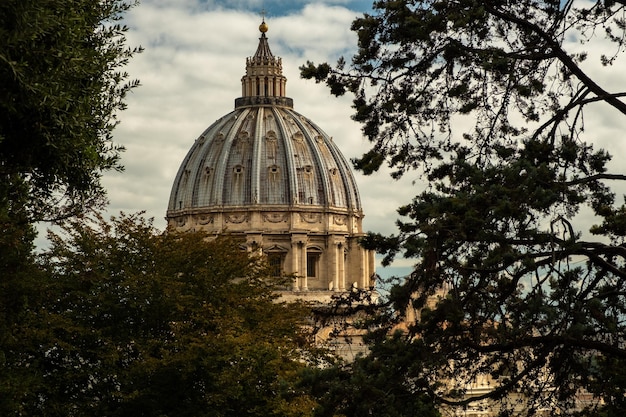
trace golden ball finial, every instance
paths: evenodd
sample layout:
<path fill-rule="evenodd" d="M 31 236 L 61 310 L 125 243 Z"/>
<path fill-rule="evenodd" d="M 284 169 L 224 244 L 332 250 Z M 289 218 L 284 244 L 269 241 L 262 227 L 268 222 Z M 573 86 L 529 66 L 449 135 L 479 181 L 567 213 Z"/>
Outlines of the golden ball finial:
<path fill-rule="evenodd" d="M 266 33 L 268 30 L 268 25 L 267 25 L 264 20 L 259 27 L 259 31 L 263 33 Z"/>

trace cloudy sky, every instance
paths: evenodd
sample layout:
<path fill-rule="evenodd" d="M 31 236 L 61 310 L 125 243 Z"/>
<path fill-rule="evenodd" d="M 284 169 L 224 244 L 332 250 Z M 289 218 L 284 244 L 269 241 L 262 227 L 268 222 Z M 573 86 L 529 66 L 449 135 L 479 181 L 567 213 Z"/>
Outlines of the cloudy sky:
<path fill-rule="evenodd" d="M 134 58 L 127 67 L 128 72 L 142 84 L 128 96 L 128 109 L 120 115 L 121 122 L 114 134 L 116 142 L 126 147 L 123 157 L 124 173 L 106 173 L 104 183 L 109 193 L 109 214 L 145 210 L 160 230 L 165 227 L 165 216 L 170 190 L 179 165 L 197 137 L 217 119 L 233 110 L 235 98 L 241 95 L 241 77 L 245 74 L 245 58 L 254 55 L 258 44 L 261 11 L 266 10 L 267 34 L 272 52 L 283 59 L 283 69 L 287 79 L 287 96 L 294 98 L 294 109 L 314 121 L 331 136 L 347 158 L 359 156 L 368 148 L 357 124 L 351 120 L 350 98 L 338 99 L 330 95 L 324 85 L 300 79 L 298 67 L 308 60 L 334 62 L 342 55 L 349 56 L 356 48 L 356 36 L 348 29 L 354 18 L 371 9 L 371 1 L 328 0 L 324 1 L 270 0 L 207 1 L 197 0 L 142 0 L 141 4 L 129 12 L 125 21 L 129 28 L 128 45 L 142 45 L 146 50 Z M 397 208 L 411 199 L 411 178 L 398 182 L 384 174 L 368 177 L 355 173 L 365 210 L 364 229 L 393 234 Z M 407 272 L 411 261 L 401 261 L 383 274 Z"/>
<path fill-rule="evenodd" d="M 129 26 L 128 45 L 142 45 L 146 50 L 134 58 L 127 68 L 133 78 L 139 79 L 142 85 L 128 96 L 128 109 L 120 115 L 121 123 L 114 133 L 116 142 L 127 147 L 122 159 L 126 169 L 124 173 L 106 173 L 104 180 L 110 199 L 109 214 L 145 210 L 160 230 L 165 227 L 164 217 L 171 187 L 179 165 L 196 138 L 213 122 L 233 109 L 234 99 L 241 95 L 240 80 L 245 71 L 245 59 L 255 53 L 258 42 L 261 10 L 265 10 L 270 46 L 274 55 L 282 57 L 284 73 L 288 78 L 287 95 L 293 98 L 295 110 L 313 120 L 331 136 L 347 158 L 360 156 L 368 147 L 361 135 L 360 126 L 351 120 L 350 97 L 338 99 L 330 95 L 326 86 L 299 78 L 298 67 L 308 60 L 334 63 L 339 56 L 349 57 L 355 50 L 356 37 L 349 29 L 352 19 L 370 10 L 372 0 L 338 0 L 314 1 L 291 0 L 142 0 L 141 4 L 129 12 L 125 22 Z M 390 234 L 395 232 L 396 210 L 424 188 L 411 174 L 398 183 L 382 172 L 368 177 L 355 173 L 365 210 L 364 230 Z M 605 106 L 586 114 L 587 131 L 593 133 L 596 141 L 610 149 L 620 172 L 625 172 L 622 117 Z M 586 70 L 609 91 L 623 90 L 624 58 L 611 68 L 603 68 L 592 55 Z M 582 45 L 572 38 L 571 49 L 585 47 L 597 55 L 604 51 L 603 43 Z M 406 272 L 412 261 L 401 260 L 395 264 L 396 269 L 383 271 L 383 275 Z"/>

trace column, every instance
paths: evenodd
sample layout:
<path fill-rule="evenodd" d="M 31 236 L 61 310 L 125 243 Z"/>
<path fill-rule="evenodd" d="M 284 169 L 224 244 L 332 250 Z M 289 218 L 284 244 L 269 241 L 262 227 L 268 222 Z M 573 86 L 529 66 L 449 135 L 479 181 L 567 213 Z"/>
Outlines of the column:
<path fill-rule="evenodd" d="M 308 239 L 307 234 L 294 234 L 291 236 L 292 258 L 292 272 L 295 276 L 294 281 L 294 291 L 305 290 L 307 289 L 306 276 L 306 247 Z M 299 285 L 300 282 L 303 285 Z"/>
<path fill-rule="evenodd" d="M 338 270 L 338 250 L 337 243 L 333 237 L 329 237 L 329 253 L 330 257 L 329 262 L 329 282 L 332 284 L 328 286 L 334 291 L 339 291 Z"/>
<path fill-rule="evenodd" d="M 338 274 L 339 291 L 345 291 L 346 285 L 345 287 L 346 282 L 345 271 L 345 250 L 344 252 L 345 245 L 344 241 L 338 244 Z"/>
<path fill-rule="evenodd" d="M 370 250 L 366 250 L 366 253 L 369 265 L 368 272 L 369 277 L 372 277 L 375 273 L 375 252 Z M 376 285 L 378 283 L 372 282 L 370 282 L 370 286 Z"/>
<path fill-rule="evenodd" d="M 292 235 L 291 250 L 291 272 L 294 276 L 293 281 L 293 291 L 299 291 L 298 280 L 298 275 L 299 269 L 298 265 L 299 257 L 299 245 L 297 241 Z"/>
<path fill-rule="evenodd" d="M 358 251 L 358 255 L 360 266 L 360 281 L 359 286 L 363 289 L 369 289 L 369 281 L 370 271 L 369 273 L 367 254 L 365 250 L 357 242 L 356 247 Z"/>
<path fill-rule="evenodd" d="M 330 245 L 331 249 L 330 252 L 331 256 L 330 261 L 331 275 L 333 278 L 333 291 L 345 291 L 346 284 L 345 269 L 345 258 L 344 251 L 346 242 L 345 241 L 345 237 L 332 236 L 334 237 L 330 237 Z"/>
<path fill-rule="evenodd" d="M 301 251 L 300 250 L 301 259 L 300 263 L 302 272 L 302 276 L 301 289 L 304 291 L 308 291 L 308 272 L 306 243 L 308 243 L 306 241 L 305 243 L 303 243 Z"/>

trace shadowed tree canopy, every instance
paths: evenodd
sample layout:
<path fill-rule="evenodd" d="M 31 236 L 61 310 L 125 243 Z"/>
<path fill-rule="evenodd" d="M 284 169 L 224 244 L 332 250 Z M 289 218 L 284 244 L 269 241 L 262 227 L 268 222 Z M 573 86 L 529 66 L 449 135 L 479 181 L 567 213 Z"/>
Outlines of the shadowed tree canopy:
<path fill-rule="evenodd" d="M 118 159 L 121 148 L 113 143 L 111 134 L 118 112 L 124 108 L 125 94 L 138 83 L 127 81 L 128 75 L 121 70 L 131 56 L 141 50 L 125 47 L 125 27 L 118 23 L 125 12 L 134 5 L 134 1 L 108 0 L 2 0 L 0 4 L 0 381 L 0 389 L 4 390 L 9 379 L 24 388 L 30 384 L 33 373 L 16 375 L 7 369 L 9 352 L 5 348 L 21 338 L 14 329 L 29 327 L 30 312 L 40 306 L 43 289 L 41 270 L 34 264 L 33 245 L 35 236 L 34 223 L 40 221 L 56 221 L 103 205 L 106 195 L 100 183 L 101 174 L 108 169 L 121 169 Z M 0 396 L 0 404 L 14 396 L 3 392 Z M 7 410 L 0 405 L 0 415 L 12 415 Z"/>
<path fill-rule="evenodd" d="M 131 56 L 141 49 L 130 49 L 125 44 L 126 27 L 118 23 L 125 13 L 136 2 L 119 0 L 4 0 L 0 5 L 0 150 L 0 196 L 1 222 L 21 222 L 52 221 L 79 213 L 88 208 L 102 205 L 105 193 L 99 181 L 103 171 L 121 168 L 118 161 L 121 148 L 113 143 L 111 132 L 117 122 L 117 113 L 125 107 L 124 100 L 126 93 L 139 83 L 126 81 L 129 75 L 121 70 Z"/>
<path fill-rule="evenodd" d="M 372 13 L 356 19 L 351 27 L 358 34 L 358 51 L 348 63 L 343 59 L 335 66 L 309 63 L 301 68 L 303 76 L 325 82 L 335 95 L 354 94 L 355 120 L 360 121 L 372 148 L 353 164 L 368 175 L 387 163 L 395 178 L 414 171 L 429 184 L 401 209 L 397 236 L 368 235 L 365 244 L 385 254 L 388 263 L 399 253 L 415 259 L 415 269 L 402 285 L 392 287 L 388 315 L 406 323 L 405 339 L 415 359 L 397 364 L 401 377 L 417 392 L 425 392 L 442 405 L 461 406 L 483 399 L 492 401 L 503 413 L 532 414 L 541 409 L 566 413 L 585 408 L 585 415 L 623 415 L 626 411 L 626 243 L 626 208 L 614 193 L 626 180 L 623 165 L 613 163 L 610 151 L 593 145 L 600 138 L 585 126 L 585 115 L 608 111 L 616 117 L 626 117 L 626 91 L 611 91 L 584 68 L 593 53 L 571 51 L 568 46 L 602 38 L 608 54 L 597 56 L 605 73 L 622 74 L 626 19 L 624 2 L 608 1 L 424 1 L 376 1 Z M 491 389 L 486 394 L 468 391 L 467 386 L 486 375 Z M 580 217 L 594 217 L 591 229 Z M 409 310 L 419 311 L 411 321 Z M 511 399 L 525 397 L 523 404 Z"/>
<path fill-rule="evenodd" d="M 304 371 L 303 385 L 309 387 L 311 394 L 319 401 L 313 416 L 320 417 L 368 417 L 372 416 L 383 417 L 441 417 L 434 403 L 428 395 L 417 395 L 418 391 L 411 380 L 402 377 L 405 369 L 416 365 L 411 344 L 407 342 L 401 333 L 395 334 L 392 338 L 388 338 L 386 332 L 380 331 L 369 336 L 374 339 L 367 341 L 371 349 L 367 356 L 361 356 L 348 363 L 340 363 L 336 366 L 320 368 L 309 368 Z"/>
<path fill-rule="evenodd" d="M 52 246 L 41 256 L 38 291 L 32 291 L 32 303 L 1 338 L 0 389 L 0 414 L 4 416 L 32 415 L 45 416 L 282 416 L 302 417 L 310 415 L 315 402 L 296 385 L 299 371 L 318 357 L 304 325 L 308 310 L 303 305 L 280 303 L 274 294 L 275 286 L 283 283 L 269 278 L 269 269 L 262 259 L 242 251 L 237 242 L 227 237 L 209 241 L 204 233 L 158 234 L 151 222 L 138 215 L 124 215 L 114 219 L 74 220 L 65 224 L 63 233 L 50 235 Z"/>
<path fill-rule="evenodd" d="M 39 272 L 33 261 L 34 223 L 40 221 L 56 221 L 104 205 L 105 193 L 100 183 L 101 174 L 108 169 L 121 169 L 118 159 L 121 148 L 113 143 L 112 134 L 118 112 L 124 108 L 125 94 L 138 83 L 127 81 L 128 75 L 121 70 L 131 56 L 141 50 L 125 47 L 125 27 L 118 23 L 123 15 L 136 2 L 116 0 L 2 0 L 0 4 L 0 346 L 4 346 L 14 324 L 24 318 L 25 309 L 32 308 L 39 295 Z M 0 373 L 4 373 L 4 352 L 0 347 Z"/>

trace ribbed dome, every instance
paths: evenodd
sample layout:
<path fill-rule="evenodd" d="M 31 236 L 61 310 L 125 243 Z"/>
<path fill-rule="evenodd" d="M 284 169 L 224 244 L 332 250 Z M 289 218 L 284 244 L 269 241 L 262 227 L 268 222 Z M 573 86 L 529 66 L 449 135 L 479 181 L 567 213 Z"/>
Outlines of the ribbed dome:
<path fill-rule="evenodd" d="M 293 100 L 285 96 L 286 79 L 282 74 L 282 61 L 272 54 L 266 36 L 267 26 L 264 21 L 260 27 L 261 35 L 255 56 L 246 59 L 246 73 L 242 78 L 242 97 L 235 100 L 235 110 L 213 123 L 196 141 L 181 165 L 173 186 L 167 212 L 208 208 L 261 205 L 294 206 L 312 206 L 347 209 L 351 212 L 361 213 L 361 206 L 355 181 L 348 164 L 329 136 L 310 120 L 293 110 Z"/>
<path fill-rule="evenodd" d="M 288 107 L 258 105 L 239 108 L 215 122 L 198 138 L 180 167 L 172 191 L 168 210 L 182 210 L 191 208 L 262 205 L 308 205 L 344 208 L 361 211 L 361 206 L 355 182 L 347 162 L 329 136 L 311 121 Z"/>

